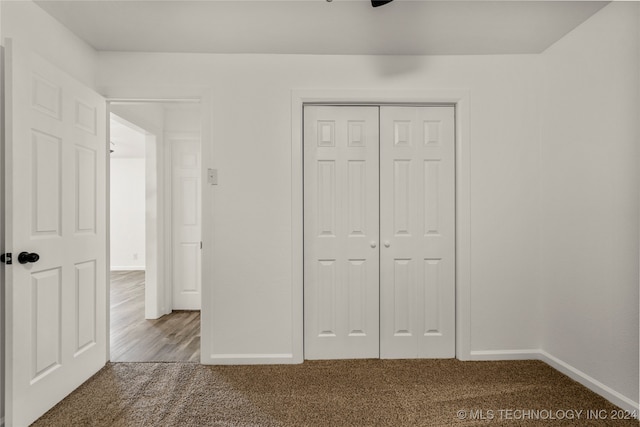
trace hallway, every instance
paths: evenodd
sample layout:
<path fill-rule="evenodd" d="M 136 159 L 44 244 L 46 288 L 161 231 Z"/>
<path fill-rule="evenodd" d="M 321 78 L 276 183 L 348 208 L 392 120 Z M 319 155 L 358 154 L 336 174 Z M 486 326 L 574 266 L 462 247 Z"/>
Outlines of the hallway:
<path fill-rule="evenodd" d="M 145 275 L 144 271 L 111 271 L 111 362 L 199 362 L 200 356 L 200 311 L 175 311 L 156 320 L 145 320 L 144 315 L 144 291 Z"/>

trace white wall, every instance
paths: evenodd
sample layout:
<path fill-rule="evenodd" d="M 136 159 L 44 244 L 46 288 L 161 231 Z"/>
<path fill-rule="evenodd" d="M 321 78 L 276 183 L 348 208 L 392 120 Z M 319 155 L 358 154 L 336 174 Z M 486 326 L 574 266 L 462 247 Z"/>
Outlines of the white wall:
<path fill-rule="evenodd" d="M 146 202 L 145 187 L 145 158 L 111 158 L 110 192 L 111 198 L 110 218 L 111 224 L 111 270 L 145 270 L 145 206 Z"/>
<path fill-rule="evenodd" d="M 292 286 L 302 286 L 292 282 L 291 205 L 291 90 L 312 88 L 385 89 L 469 89 L 471 94 L 471 163 L 472 259 L 471 346 L 472 350 L 539 349 L 538 306 L 538 172 L 537 56 L 407 57 L 256 55 L 145 54 L 103 53 L 99 57 L 98 85 L 107 96 L 190 96 L 211 87 L 214 158 L 202 166 L 219 168 L 219 186 L 206 189 L 214 192 L 213 211 L 214 245 L 210 262 L 214 282 L 203 285 L 212 288 L 212 348 L 204 348 L 204 353 L 254 355 L 259 363 L 261 355 L 292 353 Z"/>
<path fill-rule="evenodd" d="M 162 211 L 164 199 L 163 194 L 161 166 L 163 158 L 162 135 L 157 136 L 153 134 L 145 134 L 145 157 L 144 161 L 145 173 L 145 201 L 144 205 L 145 241 L 146 254 L 145 263 L 145 319 L 156 319 L 171 312 L 166 307 L 166 303 L 163 293 L 165 282 L 163 273 L 164 269 L 164 257 L 163 250 L 164 236 L 162 230 L 164 217 Z"/>
<path fill-rule="evenodd" d="M 201 105 L 197 103 L 191 104 L 186 103 L 182 104 L 164 104 L 164 128 L 165 132 L 184 133 L 200 132 L 201 128 Z"/>
<path fill-rule="evenodd" d="M 639 360 L 638 343 L 639 226 L 640 52 L 640 12 L 638 3 L 611 3 L 541 55 L 543 83 L 541 145 L 541 283 L 543 298 L 542 349 L 631 400 L 638 402 Z"/>
<path fill-rule="evenodd" d="M 0 1 L 0 43 L 4 46 L 4 39 L 8 37 L 20 45 L 31 49 L 70 74 L 89 87 L 93 87 L 96 68 L 97 52 L 29 0 L 19 1 L 20 2 Z M 4 324 L 0 322 L 0 349 L 2 356 L 0 356 L 0 371 L 2 372 L 0 384 L 0 420 L 4 420 L 4 376 Z"/>
<path fill-rule="evenodd" d="M 30 0 L 20 1 L 2 1 L 2 39 L 9 37 L 22 46 L 27 47 L 63 70 L 89 87 L 93 87 L 96 70 L 97 52 L 89 45 L 71 32 Z"/>

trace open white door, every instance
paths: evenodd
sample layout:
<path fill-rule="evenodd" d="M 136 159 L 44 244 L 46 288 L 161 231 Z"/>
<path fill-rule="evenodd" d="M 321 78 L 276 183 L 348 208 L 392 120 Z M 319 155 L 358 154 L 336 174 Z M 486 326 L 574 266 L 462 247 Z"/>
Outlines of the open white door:
<path fill-rule="evenodd" d="M 106 120 L 104 99 L 38 56 L 7 41 L 6 108 L 7 189 L 6 194 L 6 251 L 12 253 L 12 264 L 6 266 L 7 288 L 6 426 L 28 426 L 106 364 L 106 197 Z"/>

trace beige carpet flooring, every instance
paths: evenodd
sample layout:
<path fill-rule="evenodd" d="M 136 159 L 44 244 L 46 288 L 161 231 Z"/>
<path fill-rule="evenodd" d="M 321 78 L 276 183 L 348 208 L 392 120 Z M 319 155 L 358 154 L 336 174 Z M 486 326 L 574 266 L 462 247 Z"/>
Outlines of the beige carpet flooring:
<path fill-rule="evenodd" d="M 464 362 L 454 360 L 350 360 L 306 362 L 300 365 L 236 366 L 204 366 L 193 363 L 111 363 L 36 422 L 33 426 L 224 426 L 233 427 L 292 426 L 482 426 L 486 425 L 541 426 L 639 426 L 635 420 L 613 420 L 612 416 L 625 414 L 604 399 L 539 361 Z M 519 410 L 538 410 L 528 414 L 535 419 L 525 420 Z M 558 419 L 569 416 L 576 419 Z"/>

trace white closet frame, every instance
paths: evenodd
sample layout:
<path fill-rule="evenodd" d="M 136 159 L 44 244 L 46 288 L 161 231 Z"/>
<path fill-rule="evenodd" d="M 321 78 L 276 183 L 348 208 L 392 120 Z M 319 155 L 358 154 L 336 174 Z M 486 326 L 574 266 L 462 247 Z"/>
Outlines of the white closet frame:
<path fill-rule="evenodd" d="M 337 89 L 335 90 L 293 90 L 291 98 L 291 116 L 292 139 L 291 151 L 292 173 L 291 181 L 292 202 L 291 209 L 292 231 L 292 346 L 291 363 L 302 363 L 304 359 L 303 272 L 304 259 L 303 254 L 303 123 L 303 108 L 304 104 L 327 105 L 405 105 L 409 106 L 450 105 L 455 106 L 455 140 L 456 262 L 456 358 L 460 360 L 471 360 L 470 341 L 471 341 L 470 306 L 470 248 L 471 217 L 470 208 L 470 91 L 462 89 L 440 90 L 361 90 Z"/>

